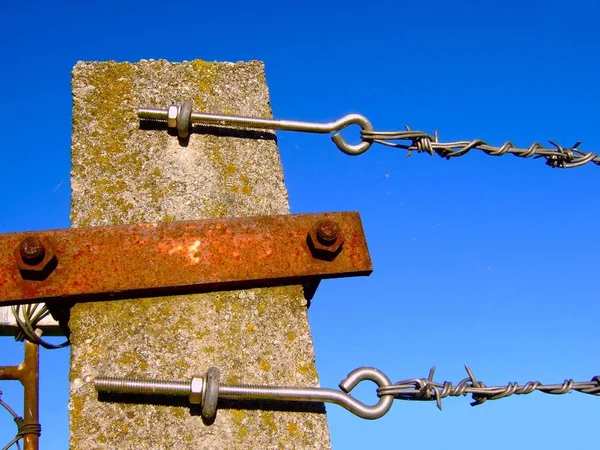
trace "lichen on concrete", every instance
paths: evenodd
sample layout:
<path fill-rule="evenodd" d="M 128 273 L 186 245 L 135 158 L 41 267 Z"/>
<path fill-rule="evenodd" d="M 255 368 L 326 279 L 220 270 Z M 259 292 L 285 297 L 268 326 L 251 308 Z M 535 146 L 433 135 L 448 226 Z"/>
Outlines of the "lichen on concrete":
<path fill-rule="evenodd" d="M 72 449 L 165 449 L 330 448 L 326 417 L 319 406 L 312 413 L 267 409 L 235 409 L 235 404 L 220 410 L 213 425 L 208 425 L 184 406 L 99 402 L 91 381 L 98 375 L 138 376 L 162 378 L 188 378 L 216 365 L 222 372 L 222 382 L 318 386 L 305 301 L 300 286 L 291 286 L 183 296 L 77 304 L 71 311 L 71 388 L 69 405 Z M 181 142 L 163 127 L 141 127 L 134 110 L 140 106 L 164 108 L 171 103 L 191 99 L 198 108 L 206 112 L 266 117 L 271 115 L 262 62 L 231 63 L 143 61 L 137 63 L 81 62 L 73 68 L 72 225 L 77 227 L 116 224 L 288 213 L 289 209 L 276 142 L 272 134 L 243 134 L 196 127 L 188 142 Z"/>

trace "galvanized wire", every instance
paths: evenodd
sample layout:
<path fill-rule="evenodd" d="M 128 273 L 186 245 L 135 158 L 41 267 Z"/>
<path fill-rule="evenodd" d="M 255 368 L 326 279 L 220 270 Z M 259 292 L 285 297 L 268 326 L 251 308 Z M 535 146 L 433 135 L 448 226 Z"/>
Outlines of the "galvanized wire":
<path fill-rule="evenodd" d="M 547 148 L 536 142 L 525 148 L 516 147 L 512 142 L 507 141 L 500 146 L 493 146 L 480 139 L 474 139 L 470 141 L 440 142 L 437 130 L 432 135 L 422 131 L 413 131 L 407 126 L 405 131 L 391 131 L 383 132 L 379 131 L 361 130 L 361 138 L 365 141 L 407 150 L 409 157 L 413 151 L 430 153 L 433 157 L 434 153 L 444 158 L 448 159 L 464 155 L 472 150 L 479 150 L 491 156 L 501 156 L 509 154 L 524 158 L 545 158 L 547 165 L 556 168 L 575 168 L 591 162 L 600 165 L 600 157 L 592 152 L 585 152 L 579 149 L 580 141 L 569 147 L 564 147 L 552 141 L 548 141 L 555 148 Z M 396 141 L 410 141 L 405 143 Z"/>
<path fill-rule="evenodd" d="M 13 419 L 17 425 L 17 433 L 15 437 L 9 443 L 4 446 L 2 450 L 8 450 L 11 446 L 16 445 L 18 450 L 22 450 L 19 441 L 24 436 L 20 433 L 21 431 L 19 424 L 22 423 L 23 419 L 5 402 L 1 399 L 2 393 L 0 390 L 0 406 L 7 410 L 10 415 L 12 415 Z"/>
<path fill-rule="evenodd" d="M 562 383 L 545 385 L 537 381 L 527 383 L 523 385 L 511 382 L 504 386 L 486 386 L 483 382 L 478 381 L 469 367 L 465 366 L 468 377 L 463 379 L 455 386 L 450 381 L 438 382 L 433 381 L 435 366 L 431 369 L 427 378 L 416 378 L 400 381 L 389 386 L 379 387 L 376 392 L 380 397 L 390 395 L 399 400 L 426 401 L 435 401 L 438 408 L 442 409 L 441 399 L 445 398 L 471 395 L 473 400 L 470 406 L 477 406 L 488 400 L 495 400 L 515 395 L 523 395 L 538 391 L 548 394 L 560 395 L 575 391 L 591 395 L 600 396 L 600 376 L 594 376 L 591 381 L 577 382 L 571 379 L 566 380 Z"/>

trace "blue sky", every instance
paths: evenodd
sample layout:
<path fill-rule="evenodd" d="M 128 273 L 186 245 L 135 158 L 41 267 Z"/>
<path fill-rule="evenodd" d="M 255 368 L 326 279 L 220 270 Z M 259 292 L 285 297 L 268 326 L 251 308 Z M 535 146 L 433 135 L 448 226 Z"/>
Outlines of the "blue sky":
<path fill-rule="evenodd" d="M 70 71 L 78 60 L 136 61 L 142 59 L 239 61 L 264 60 L 274 115 L 280 118 L 328 121 L 354 111 L 366 115 L 378 130 L 400 129 L 407 125 L 430 132 L 437 128 L 443 141 L 480 138 L 497 145 L 507 140 L 521 146 L 552 139 L 566 146 L 582 139 L 582 149 L 600 151 L 598 128 L 600 37 L 600 5 L 594 1 L 415 2 L 105 2 L 5 2 L 0 8 L 0 152 L 0 232 L 69 227 L 71 106 Z M 600 373 L 597 319 L 600 308 L 597 282 L 600 167 L 592 165 L 572 170 L 550 169 L 541 161 L 472 153 L 451 161 L 377 146 L 358 158 L 341 154 L 325 136 L 278 132 L 292 213 L 352 210 L 361 212 L 375 269 L 372 277 L 323 282 L 309 312 L 322 386 L 333 387 L 352 369 L 364 365 L 378 367 L 395 380 L 427 376 L 430 366 L 437 365 L 437 379 L 459 382 L 468 363 L 480 380 L 492 385 L 515 381 L 562 382 L 566 377 L 584 381 Z M 599 399 L 575 393 L 557 397 L 536 393 L 470 407 L 468 399 L 448 398 L 441 413 L 432 403 L 396 402 L 388 416 L 373 422 L 364 421 L 333 405 L 328 408 L 333 448 L 492 449 L 592 447 Z M 67 447 L 68 350 L 41 351 L 41 413 L 43 450 Z M 0 365 L 20 362 L 22 345 L 0 337 Z M 14 382 L 0 382 L 5 399 L 20 407 L 21 391 Z M 15 427 L 0 410 L 0 443 L 7 442 Z M 357 394 L 366 400 L 375 398 L 371 388 Z"/>

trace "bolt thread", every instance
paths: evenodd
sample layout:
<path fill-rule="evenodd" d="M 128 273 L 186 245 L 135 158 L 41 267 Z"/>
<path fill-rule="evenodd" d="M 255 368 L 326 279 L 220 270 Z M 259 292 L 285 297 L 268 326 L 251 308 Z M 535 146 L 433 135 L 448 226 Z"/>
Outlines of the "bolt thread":
<path fill-rule="evenodd" d="M 157 120 L 166 121 L 168 117 L 168 110 L 163 110 L 147 108 L 138 108 L 137 113 L 138 117 L 142 119 Z"/>
<path fill-rule="evenodd" d="M 190 393 L 190 381 L 184 381 L 156 380 L 149 379 L 127 378 L 103 377 L 99 377 L 94 380 L 94 384 L 98 392 L 104 392 L 130 394 L 163 395 L 180 396 L 188 396 Z"/>

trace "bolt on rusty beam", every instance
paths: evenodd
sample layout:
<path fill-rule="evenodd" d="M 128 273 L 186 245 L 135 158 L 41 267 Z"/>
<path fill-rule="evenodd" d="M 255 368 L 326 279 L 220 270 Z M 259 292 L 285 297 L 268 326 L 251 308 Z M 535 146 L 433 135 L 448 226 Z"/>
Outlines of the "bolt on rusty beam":
<path fill-rule="evenodd" d="M 24 444 L 24 450 L 38 450 L 40 429 L 38 421 L 39 419 L 39 348 L 37 344 L 25 341 L 24 345 L 25 349 L 24 361 L 18 366 L 0 366 L 0 380 L 18 380 L 23 385 L 24 391 L 24 416 L 25 432 L 23 436 Z"/>
<path fill-rule="evenodd" d="M 359 214 L 353 212 L 337 213 L 270 216 L 144 224 L 114 227 L 77 228 L 30 233 L 0 234 L 0 306 L 42 302 L 52 302 L 56 306 L 78 302 L 215 290 L 289 284 L 310 284 L 326 278 L 369 275 L 373 270 Z"/>
<path fill-rule="evenodd" d="M 19 253 L 21 258 L 25 264 L 33 266 L 40 263 L 44 259 L 45 253 L 45 247 L 39 238 L 35 237 L 28 237 L 22 241 L 19 247 Z"/>

